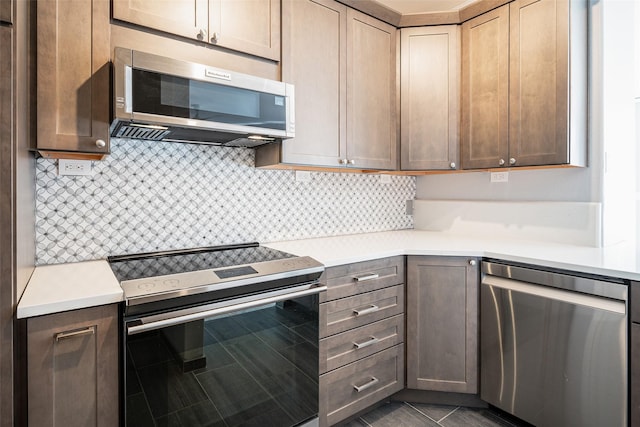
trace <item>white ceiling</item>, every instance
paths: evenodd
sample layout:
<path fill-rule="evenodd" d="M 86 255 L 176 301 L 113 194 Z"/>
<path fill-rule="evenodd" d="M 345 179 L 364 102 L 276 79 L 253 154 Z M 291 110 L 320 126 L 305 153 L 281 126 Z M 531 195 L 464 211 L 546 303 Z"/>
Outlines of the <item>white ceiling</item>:
<path fill-rule="evenodd" d="M 375 0 L 386 6 L 402 14 L 409 14 L 431 12 L 443 12 L 460 9 L 468 4 L 472 3 L 476 0 Z"/>

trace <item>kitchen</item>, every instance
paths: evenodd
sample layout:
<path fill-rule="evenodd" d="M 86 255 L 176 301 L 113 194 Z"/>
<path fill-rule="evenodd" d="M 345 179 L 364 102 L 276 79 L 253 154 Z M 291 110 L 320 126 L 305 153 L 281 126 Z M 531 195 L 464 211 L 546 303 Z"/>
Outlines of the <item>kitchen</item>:
<path fill-rule="evenodd" d="M 2 182 L 15 182 L 4 199 L 16 210 L 15 217 L 3 210 L 3 242 L 16 242 L 3 249 L 3 284 L 0 296 L 3 330 L 1 419 L 9 425 L 20 425 L 19 411 L 13 412 L 14 396 L 21 396 L 25 382 L 16 377 L 15 390 L 12 384 L 14 362 L 24 357 L 20 343 L 12 344 L 23 332 L 24 322 L 13 322 L 17 304 L 31 274 L 30 266 L 85 261 L 114 255 L 252 241 L 267 242 L 432 227 L 434 219 L 423 213 L 442 208 L 434 202 L 441 199 L 516 201 L 538 200 L 602 204 L 601 230 L 593 223 L 588 236 L 601 235 L 583 246 L 617 247 L 615 243 L 628 237 L 628 230 L 635 229 L 634 211 L 622 203 L 636 199 L 633 187 L 631 198 L 612 189 L 629 189 L 618 182 L 637 182 L 625 175 L 635 170 L 635 159 L 616 133 L 633 122 L 623 110 L 591 122 L 589 167 L 527 171 L 509 170 L 508 183 L 491 183 L 487 172 L 413 176 L 394 175 L 327 173 L 314 169 L 303 171 L 253 169 L 253 150 L 111 139 L 110 154 L 101 161 L 94 161 L 91 177 L 58 177 L 56 160 L 41 157 L 36 160 L 26 150 L 30 117 L 25 113 L 28 99 L 26 79 L 16 79 L 14 94 L 17 111 L 12 129 L 18 147 L 14 153 L 4 153 Z M 276 62 L 209 46 L 128 24 L 106 20 L 110 39 L 94 41 L 109 44 L 108 51 L 120 45 L 157 54 L 179 51 L 184 59 L 197 61 L 206 48 L 208 64 L 278 80 L 280 69 Z M 504 218 L 488 221 L 498 203 L 485 206 L 472 205 L 474 210 L 487 209 L 485 215 L 462 215 L 470 223 L 454 223 L 453 232 L 466 233 L 465 225 L 484 229 L 478 239 L 493 237 L 492 233 L 516 231 L 531 233 L 526 238 L 551 228 L 544 238 L 555 239 L 563 232 L 535 221 L 547 214 L 543 212 L 525 217 L 516 209 L 520 221 L 513 221 L 513 213 L 504 213 Z M 604 107 L 616 93 L 609 85 L 624 82 L 626 68 L 614 66 L 609 58 L 591 78 L 595 88 L 601 78 L 603 90 L 592 90 L 595 101 L 601 95 Z M 505 255 L 505 250 L 484 243 L 462 254 L 451 238 L 435 242 L 430 253 L 467 255 L 492 253 Z M 26 4 L 15 3 L 13 27 L 18 46 L 28 45 Z M 365 261 L 338 247 L 330 257 L 324 256 L 325 264 Z M 27 76 L 28 59 L 25 50 L 15 49 L 15 76 Z M 584 271 L 598 274 L 611 260 L 602 261 L 581 246 L 574 253 L 594 258 L 592 268 Z M 634 15 L 600 15 L 602 3 L 593 4 L 591 14 L 599 19 L 612 19 L 609 25 Z M 403 248 L 377 249 L 386 255 L 422 255 L 409 244 Z M 628 61 L 629 54 L 594 44 L 593 61 L 597 61 L 599 49 Z M 611 270 L 624 272 L 629 257 L 636 258 L 625 251 Z M 608 164 L 631 166 L 602 169 L 605 151 Z M 407 215 L 407 200 L 414 200 L 414 216 Z M 305 131 L 299 115 L 297 137 Z M 22 199 L 35 189 L 35 201 Z M 342 132 L 346 126 L 332 125 L 331 131 Z M 602 29 L 596 25 L 592 30 L 594 39 Z M 447 223 L 442 212 L 435 220 Z M 615 37 L 602 41 L 614 43 Z M 297 104 L 306 98 L 296 97 Z M 33 235 L 33 239 L 16 238 Z M 562 223 L 569 230 L 572 224 Z"/>

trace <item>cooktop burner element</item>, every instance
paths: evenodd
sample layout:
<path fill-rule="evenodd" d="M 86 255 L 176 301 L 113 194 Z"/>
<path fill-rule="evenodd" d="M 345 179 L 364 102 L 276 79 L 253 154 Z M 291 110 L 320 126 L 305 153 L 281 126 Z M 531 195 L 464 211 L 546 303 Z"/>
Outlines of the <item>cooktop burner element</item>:
<path fill-rule="evenodd" d="M 164 309 L 177 304 L 190 304 L 264 291 L 317 280 L 324 270 L 324 266 L 313 258 L 297 256 L 261 246 L 257 243 L 242 244 L 108 257 L 108 261 L 124 292 L 126 306 L 131 306 L 164 301 L 152 309 Z"/>

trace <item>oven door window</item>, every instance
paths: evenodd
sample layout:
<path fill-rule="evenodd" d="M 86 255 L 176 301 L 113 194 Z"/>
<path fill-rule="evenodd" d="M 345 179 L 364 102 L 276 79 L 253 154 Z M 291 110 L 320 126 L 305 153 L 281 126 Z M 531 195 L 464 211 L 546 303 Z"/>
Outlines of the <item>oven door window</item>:
<path fill-rule="evenodd" d="M 193 321 L 129 336 L 126 341 L 126 404 L 125 414 L 127 426 L 230 426 L 255 425 L 296 426 L 316 417 L 318 412 L 318 336 L 317 295 L 311 305 L 308 297 L 297 300 L 288 300 L 222 316 Z"/>

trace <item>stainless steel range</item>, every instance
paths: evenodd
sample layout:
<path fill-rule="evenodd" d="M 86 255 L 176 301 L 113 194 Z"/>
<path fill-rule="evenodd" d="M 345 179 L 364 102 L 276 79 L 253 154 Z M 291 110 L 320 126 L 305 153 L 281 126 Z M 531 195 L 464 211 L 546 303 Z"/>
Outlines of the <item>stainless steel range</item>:
<path fill-rule="evenodd" d="M 300 257 L 250 243 L 188 250 L 109 257 L 109 262 L 124 291 L 123 326 L 123 361 L 124 383 L 122 424 L 130 426 L 188 425 L 193 426 L 205 425 L 236 426 L 246 425 L 311 426 L 318 424 L 318 294 L 327 288 L 318 283 L 325 266 L 310 257 Z"/>

